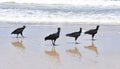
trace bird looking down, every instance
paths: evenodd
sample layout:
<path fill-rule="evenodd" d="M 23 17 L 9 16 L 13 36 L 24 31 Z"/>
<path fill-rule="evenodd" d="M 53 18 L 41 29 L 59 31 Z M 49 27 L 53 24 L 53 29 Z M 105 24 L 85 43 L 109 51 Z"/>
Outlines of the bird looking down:
<path fill-rule="evenodd" d="M 80 28 L 80 30 L 78 32 L 73 32 L 73 33 L 66 34 L 66 36 L 72 37 L 75 38 L 75 41 L 77 41 L 78 37 L 81 35 L 81 32 L 82 32 L 82 28 Z M 76 43 L 77 43 L 77 42 Z"/>
<path fill-rule="evenodd" d="M 55 33 L 49 35 L 45 37 L 45 40 L 51 40 L 53 45 L 55 45 L 55 42 L 57 38 L 58 40 L 60 33 L 60 27 L 58 27 L 58 31 Z"/>
<path fill-rule="evenodd" d="M 85 34 L 93 35 L 92 36 L 92 40 L 94 40 L 95 33 L 96 34 L 97 34 L 99 27 L 99 25 L 97 25 L 96 29 L 91 29 L 85 32 Z"/>
<path fill-rule="evenodd" d="M 23 30 L 27 27 L 24 25 L 23 27 L 15 29 L 11 34 L 17 34 L 17 38 L 16 36 L 17 39 L 20 33 L 22 37 L 24 37 L 23 34 Z"/>

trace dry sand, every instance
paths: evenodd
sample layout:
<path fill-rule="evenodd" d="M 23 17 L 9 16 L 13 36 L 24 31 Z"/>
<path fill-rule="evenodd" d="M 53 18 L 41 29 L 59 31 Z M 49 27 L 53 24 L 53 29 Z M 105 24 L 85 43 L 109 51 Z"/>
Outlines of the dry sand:
<path fill-rule="evenodd" d="M 1 24 L 0 27 L 0 69 L 120 69 L 120 26 L 104 25 L 100 25 L 100 28 L 97 35 L 96 34 L 95 39 L 97 40 L 91 41 L 91 36 L 87 35 L 86 35 L 83 33 L 81 35 L 78 39 L 79 44 L 74 44 L 74 39 L 69 37 L 66 37 L 65 34 L 76 31 L 78 31 L 81 26 L 83 28 L 83 32 L 87 30 L 96 27 L 96 25 L 78 25 L 68 24 L 70 25 L 64 24 L 52 25 L 38 24 L 40 25 L 24 24 L 28 27 L 24 30 L 24 34 L 25 38 L 16 38 L 15 39 L 16 35 L 12 35 L 10 34 L 15 28 L 20 27 L 23 25 L 21 24 Z M 57 46 L 52 46 L 51 41 L 44 41 L 44 37 L 48 35 L 57 31 L 57 27 L 61 27 L 61 32 L 60 37 L 56 42 Z"/>

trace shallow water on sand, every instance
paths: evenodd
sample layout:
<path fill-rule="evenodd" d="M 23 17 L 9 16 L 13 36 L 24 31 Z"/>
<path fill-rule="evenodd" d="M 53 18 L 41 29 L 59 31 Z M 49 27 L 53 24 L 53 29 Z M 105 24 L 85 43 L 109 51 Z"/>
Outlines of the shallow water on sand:
<path fill-rule="evenodd" d="M 74 39 L 69 37 L 66 37 L 65 34 L 70 33 L 76 31 L 78 31 L 81 26 L 83 28 L 83 32 L 89 29 L 95 28 L 97 26 L 95 25 L 69 25 L 65 24 L 61 25 L 32 25 L 26 24 L 27 28 L 24 30 L 24 34 L 25 38 L 14 38 L 17 36 L 9 34 L 16 28 L 21 26 L 23 25 L 13 24 L 8 25 L 10 24 L 4 25 L 4 24 L 0 26 L 0 44 L 1 42 L 0 49 L 0 69 L 81 69 L 79 68 L 86 69 L 120 69 L 119 63 L 120 65 L 120 54 L 119 56 L 120 48 L 120 43 L 119 45 L 120 37 L 120 33 L 119 35 L 120 30 L 120 26 L 101 25 L 97 35 L 95 36 L 95 40 L 93 41 L 91 40 L 91 36 L 82 34 L 81 35 L 78 39 L 78 44 L 76 44 L 74 43 Z M 52 46 L 51 41 L 44 41 L 44 37 L 48 35 L 57 31 L 57 27 L 61 27 L 61 30 L 60 37 L 56 42 L 56 46 Z"/>

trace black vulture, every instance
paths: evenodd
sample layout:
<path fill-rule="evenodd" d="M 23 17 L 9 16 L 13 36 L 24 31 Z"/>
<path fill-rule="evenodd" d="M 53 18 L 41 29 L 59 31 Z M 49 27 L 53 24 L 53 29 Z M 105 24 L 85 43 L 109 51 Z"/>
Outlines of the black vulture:
<path fill-rule="evenodd" d="M 92 36 L 92 41 L 94 37 L 96 33 L 97 35 L 98 28 L 99 30 L 99 25 L 97 25 L 96 29 L 91 29 L 85 32 L 85 34 L 93 35 Z"/>
<path fill-rule="evenodd" d="M 65 35 L 67 36 L 75 38 L 75 42 L 81 34 L 82 30 L 82 28 L 79 28 L 81 29 L 77 32 L 75 32 L 67 34 Z"/>
<path fill-rule="evenodd" d="M 60 31 L 60 27 L 58 27 L 58 29 L 57 33 L 50 34 L 50 35 L 45 37 L 45 40 L 51 40 L 53 45 L 55 45 L 55 42 L 58 37 L 59 39 Z"/>
<path fill-rule="evenodd" d="M 11 34 L 17 34 L 17 39 L 18 37 L 18 36 L 20 33 L 22 37 L 24 37 L 22 32 L 24 32 L 22 31 L 26 28 L 25 24 L 23 27 L 15 29 Z"/>

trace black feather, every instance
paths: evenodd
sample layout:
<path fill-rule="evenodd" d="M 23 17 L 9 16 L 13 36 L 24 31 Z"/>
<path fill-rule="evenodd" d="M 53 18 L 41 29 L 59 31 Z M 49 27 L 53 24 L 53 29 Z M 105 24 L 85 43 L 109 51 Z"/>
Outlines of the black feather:
<path fill-rule="evenodd" d="M 20 33 L 23 37 L 22 33 L 23 31 L 26 27 L 27 26 L 23 26 L 23 27 L 15 29 L 11 34 L 15 34 L 19 35 Z M 17 37 L 18 37 L 19 36 L 17 36 Z"/>
<path fill-rule="evenodd" d="M 85 34 L 93 35 L 92 36 L 92 40 L 94 38 L 95 34 L 97 34 L 99 27 L 99 25 L 97 25 L 96 29 L 91 29 L 85 32 Z"/>
<path fill-rule="evenodd" d="M 55 33 L 49 35 L 45 37 L 45 40 L 52 40 L 53 45 L 55 45 L 55 42 L 57 38 L 58 40 L 60 33 L 60 28 L 57 29 L 59 30 Z"/>
<path fill-rule="evenodd" d="M 81 35 L 82 29 L 81 27 L 80 30 L 78 32 L 74 32 L 72 33 L 66 34 L 66 36 L 73 37 L 75 38 L 75 42 L 80 35 Z"/>

